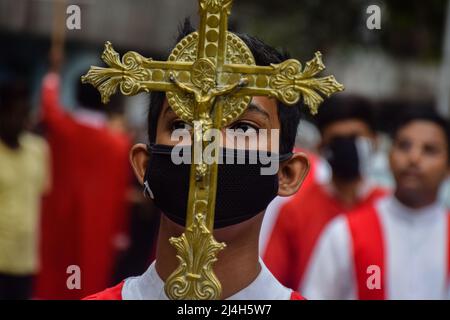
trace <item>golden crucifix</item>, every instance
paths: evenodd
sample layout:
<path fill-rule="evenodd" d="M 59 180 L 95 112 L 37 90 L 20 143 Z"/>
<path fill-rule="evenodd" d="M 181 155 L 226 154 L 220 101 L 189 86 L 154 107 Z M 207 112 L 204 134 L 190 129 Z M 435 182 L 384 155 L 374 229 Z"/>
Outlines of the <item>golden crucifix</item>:
<path fill-rule="evenodd" d="M 192 157 L 194 157 L 194 146 L 197 142 L 205 148 L 205 131 L 212 128 L 220 129 L 239 117 L 248 106 L 253 96 L 267 96 L 276 98 L 285 104 L 292 105 L 302 99 L 314 115 L 323 100 L 322 96 L 328 96 L 344 89 L 333 77 L 313 78 L 325 68 L 319 52 L 303 68 L 297 60 L 292 59 L 268 66 L 256 66 L 252 53 L 240 38 L 227 30 L 232 0 L 199 0 L 200 25 L 199 30 L 188 35 L 177 44 L 166 62 L 161 62 L 146 58 L 135 52 L 126 52 L 121 61 L 109 42 L 106 43 L 102 57 L 108 68 L 92 67 L 82 79 L 83 83 L 90 83 L 100 91 L 103 103 L 107 103 L 111 95 L 120 87 L 121 94 L 132 95 L 142 92 L 165 91 L 169 105 L 180 118 L 193 126 L 192 139 Z M 217 253 L 226 247 L 224 243 L 218 243 L 213 236 L 218 163 L 207 164 L 200 161 L 191 165 L 189 194 L 186 221 L 186 231 L 179 237 L 168 240 L 176 248 L 179 266 L 166 281 L 165 286 L 166 295 L 172 299 L 219 299 L 221 295 L 221 285 L 213 271 L 213 265 L 217 260 Z"/>

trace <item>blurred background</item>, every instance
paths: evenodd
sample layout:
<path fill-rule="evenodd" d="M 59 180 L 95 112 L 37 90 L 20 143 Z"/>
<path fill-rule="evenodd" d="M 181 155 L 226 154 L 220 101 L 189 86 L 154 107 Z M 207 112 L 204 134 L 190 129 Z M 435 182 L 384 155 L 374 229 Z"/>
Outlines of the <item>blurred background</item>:
<path fill-rule="evenodd" d="M 9 122 L 18 122 L 16 131 L 24 130 L 29 134 L 30 152 L 19 158 L 0 148 L 0 273 L 16 277 L 24 297 L 43 299 L 77 299 L 116 283 L 125 277 L 142 273 L 154 256 L 154 247 L 159 214 L 152 204 L 145 200 L 128 164 L 128 151 L 133 142 L 146 142 L 148 95 L 114 99 L 106 109 L 98 104 L 99 96 L 80 86 L 80 75 L 85 73 L 91 65 L 103 65 L 100 57 L 105 41 L 111 41 L 119 54 L 131 50 L 156 59 L 165 59 L 173 46 L 180 26 L 186 16 L 197 24 L 197 0 L 73 0 L 0 0 L 0 84 L 3 89 L 0 103 L 27 104 L 29 111 L 0 122 L 7 132 Z M 310 60 L 319 49 L 322 53 L 327 70 L 346 86 L 346 94 L 362 96 L 370 101 L 374 113 L 377 142 L 369 175 L 380 185 L 390 188 L 393 184 L 386 156 L 390 143 L 388 134 L 393 116 L 413 104 L 435 109 L 447 119 L 450 114 L 450 2 L 443 0 L 420 1 L 366 0 L 331 1 L 327 0 L 235 0 L 230 23 L 231 30 L 253 34 L 279 49 L 290 51 L 291 56 L 303 62 Z M 312 119 L 306 112 L 298 133 L 297 146 L 317 155 L 321 136 Z M 370 5 L 377 5 L 381 10 L 380 29 L 368 29 L 367 22 L 371 14 L 366 11 Z M 21 239 L 11 243 L 1 238 L 18 225 L 30 226 L 16 233 Z M 450 205 L 450 191 L 447 185 L 441 191 L 441 199 Z M 2 190 L 2 179 L 17 180 L 8 191 Z M 79 26 L 69 30 L 66 23 L 77 23 L 73 15 L 79 9 Z M 76 277 L 71 266 L 81 266 L 81 283 Z M 321 180 L 329 178 L 330 170 L 325 163 Z M 27 162 L 27 170 L 13 165 Z M 1 211 L 19 212 L 14 217 Z M 23 256 L 15 257 L 15 252 L 22 252 Z M 14 265 L 11 260 L 24 261 Z M 12 141 L 10 150 L 17 148 Z"/>

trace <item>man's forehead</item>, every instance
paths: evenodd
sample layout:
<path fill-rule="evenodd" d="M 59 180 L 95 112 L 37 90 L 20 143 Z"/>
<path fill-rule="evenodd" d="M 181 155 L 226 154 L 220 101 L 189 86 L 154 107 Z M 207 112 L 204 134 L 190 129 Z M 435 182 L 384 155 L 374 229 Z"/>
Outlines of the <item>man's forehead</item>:
<path fill-rule="evenodd" d="M 404 125 L 398 129 L 396 137 L 399 138 L 409 138 L 422 141 L 426 140 L 430 142 L 437 142 L 441 140 L 445 141 L 446 137 L 446 133 L 444 129 L 439 125 L 435 122 L 424 119 L 419 119 L 408 122 Z"/>
<path fill-rule="evenodd" d="M 360 119 L 354 118 L 347 119 L 337 120 L 329 124 L 323 129 L 324 135 L 330 135 L 330 134 L 334 135 L 345 134 L 362 133 L 371 132 L 370 126 L 367 123 Z"/>

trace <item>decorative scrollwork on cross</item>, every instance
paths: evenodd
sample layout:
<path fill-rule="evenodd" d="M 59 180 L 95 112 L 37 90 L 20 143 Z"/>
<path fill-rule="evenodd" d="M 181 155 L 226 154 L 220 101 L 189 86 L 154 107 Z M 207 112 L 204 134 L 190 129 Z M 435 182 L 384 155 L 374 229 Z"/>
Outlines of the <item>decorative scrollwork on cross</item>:
<path fill-rule="evenodd" d="M 306 63 L 305 69 L 301 72 L 301 64 L 296 60 L 289 60 L 277 65 L 272 65 L 276 74 L 270 80 L 270 86 L 273 90 L 275 97 L 287 104 L 296 104 L 303 96 L 303 103 L 308 106 L 312 114 L 317 114 L 319 105 L 324 101 L 321 94 L 328 97 L 333 93 L 344 90 L 342 85 L 337 82 L 334 76 L 330 76 L 319 78 L 313 78 L 326 68 L 322 61 L 322 56 L 320 52 L 317 52 L 312 60 Z"/>
<path fill-rule="evenodd" d="M 150 80 L 151 72 L 146 66 L 153 61 L 151 58 L 146 58 L 135 52 L 127 52 L 123 57 L 121 62 L 119 54 L 113 49 L 110 41 L 106 42 L 104 51 L 101 57 L 104 62 L 110 67 L 108 68 L 92 67 L 87 74 L 82 77 L 83 83 L 89 83 L 100 90 L 102 102 L 106 104 L 109 102 L 110 96 L 116 93 L 119 86 L 122 94 L 127 95 L 133 95 L 143 90 L 148 92 L 148 89 L 143 86 L 142 82 Z"/>
<path fill-rule="evenodd" d="M 205 223 L 205 216 L 202 214 L 197 214 L 193 223 L 180 238 L 172 238 L 168 241 L 177 249 L 177 258 L 180 262 L 178 267 L 175 271 L 166 281 L 166 294 L 169 296 L 177 296 L 190 297 L 193 299 L 208 300 L 220 298 L 219 293 L 216 289 L 220 284 L 216 276 L 209 271 L 217 260 L 216 254 L 227 246 L 223 243 L 218 243 L 214 238 Z M 199 255 L 194 253 L 201 247 L 203 254 Z"/>

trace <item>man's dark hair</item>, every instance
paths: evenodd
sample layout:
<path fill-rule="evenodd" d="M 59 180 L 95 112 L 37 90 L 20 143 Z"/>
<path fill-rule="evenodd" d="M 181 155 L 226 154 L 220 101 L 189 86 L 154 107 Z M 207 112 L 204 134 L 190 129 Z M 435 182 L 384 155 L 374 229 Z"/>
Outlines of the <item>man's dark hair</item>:
<path fill-rule="evenodd" d="M 393 140 L 396 139 L 398 132 L 404 127 L 415 121 L 428 121 L 433 123 L 440 127 L 445 135 L 446 140 L 447 144 L 447 148 L 450 152 L 450 129 L 448 120 L 447 120 L 438 114 L 433 106 L 428 104 L 426 105 L 412 105 L 408 108 L 402 109 L 403 112 L 399 112 L 396 117 L 395 121 L 395 125 L 391 131 L 391 136 Z M 449 161 L 450 163 L 450 156 Z"/>
<path fill-rule="evenodd" d="M 300 121 L 301 111 L 299 105 L 288 106 L 277 100 L 278 111 L 278 115 L 280 123 L 280 153 L 286 153 L 291 152 L 294 146 L 297 130 Z M 280 63 L 289 58 L 287 53 L 281 53 L 272 47 L 266 44 L 260 40 L 250 35 L 235 33 L 250 49 L 255 59 L 256 65 L 266 66 L 275 63 Z M 156 138 L 157 121 L 165 99 L 165 92 L 151 92 L 150 104 L 150 108 L 148 116 L 148 136 L 151 143 L 155 142 Z M 190 23 L 189 19 L 186 19 L 178 34 L 177 42 L 189 34 L 195 31 Z"/>
<path fill-rule="evenodd" d="M 30 93 L 28 83 L 20 78 L 16 80 L 12 80 L 6 83 L 0 84 L 0 139 L 7 145 L 12 148 L 19 148 L 19 136 L 25 128 L 27 123 L 30 110 L 30 104 L 29 99 Z"/>
<path fill-rule="evenodd" d="M 18 80 L 14 80 L 4 83 L 0 83 L 0 111 L 3 114 L 13 111 L 15 106 L 19 106 L 25 109 L 29 106 L 29 99 L 30 93 L 29 88 L 27 84 L 24 80 L 20 79 Z"/>
<path fill-rule="evenodd" d="M 363 97 L 355 95 L 342 95 L 335 95 L 324 101 L 315 119 L 318 128 L 322 132 L 330 125 L 336 122 L 341 121 L 356 119 L 366 123 L 371 130 L 375 130 L 374 125 L 373 107 L 370 101 Z"/>

